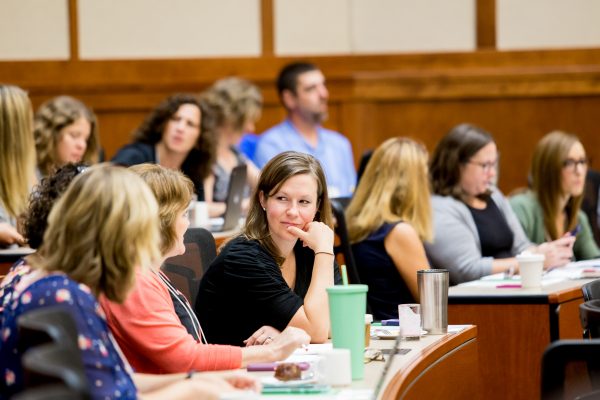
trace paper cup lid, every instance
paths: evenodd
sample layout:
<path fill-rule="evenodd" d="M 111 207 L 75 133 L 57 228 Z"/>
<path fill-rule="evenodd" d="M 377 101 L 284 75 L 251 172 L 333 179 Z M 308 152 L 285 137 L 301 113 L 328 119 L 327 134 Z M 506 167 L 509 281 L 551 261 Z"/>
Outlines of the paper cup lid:
<path fill-rule="evenodd" d="M 523 253 L 516 256 L 517 261 L 521 262 L 522 261 L 526 262 L 537 261 L 543 261 L 545 260 L 545 256 L 544 254 L 536 253 Z"/>
<path fill-rule="evenodd" d="M 369 324 L 373 322 L 373 315 L 371 314 L 365 314 L 365 324 Z"/>

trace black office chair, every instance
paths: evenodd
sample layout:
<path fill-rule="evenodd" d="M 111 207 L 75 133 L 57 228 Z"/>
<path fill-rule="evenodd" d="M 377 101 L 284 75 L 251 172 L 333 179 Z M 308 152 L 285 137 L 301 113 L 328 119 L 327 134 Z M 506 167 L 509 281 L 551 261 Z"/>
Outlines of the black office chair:
<path fill-rule="evenodd" d="M 19 332 L 19 350 L 22 354 L 28 349 L 36 346 L 52 342 L 68 347 L 73 347 L 77 348 L 78 338 L 78 331 L 75 322 L 69 313 L 62 306 L 50 306 L 32 310 L 20 316 L 17 321 Z"/>
<path fill-rule="evenodd" d="M 357 187 L 363 174 L 372 156 L 373 152 L 372 148 L 368 150 L 364 151 L 362 155 L 360 160 L 359 165 L 357 172 Z"/>
<path fill-rule="evenodd" d="M 85 400 L 84 396 L 61 383 L 61 384 L 44 385 L 36 388 L 32 388 L 24 391 L 11 397 L 12 400 Z"/>
<path fill-rule="evenodd" d="M 589 220 L 596 243 L 600 244 L 600 215 L 598 215 L 598 207 L 600 184 L 600 172 L 589 169 L 587 172 L 585 186 L 581 208 L 586 214 Z"/>
<path fill-rule="evenodd" d="M 576 381 L 571 381 L 569 385 L 570 391 L 577 393 L 576 399 L 600 399 L 600 340 L 595 339 L 591 340 L 560 340 L 552 342 L 546 349 L 543 355 L 542 362 L 542 374 L 541 391 L 543 400 L 563 400 L 565 392 L 565 371 L 567 367 L 573 363 L 587 363 L 588 370 L 588 374 L 578 374 L 570 377 L 576 379 Z"/>
<path fill-rule="evenodd" d="M 600 299 L 600 279 L 595 280 L 584 284 L 582 287 L 583 296 L 585 301 L 595 300 Z"/>
<path fill-rule="evenodd" d="M 167 259 L 162 268 L 163 272 L 168 276 L 171 281 L 187 298 L 190 304 L 195 304 L 199 282 L 204 272 L 216 257 L 216 250 L 215 239 L 209 231 L 203 228 L 189 228 L 184 235 L 184 241 L 186 250 L 184 254 Z"/>
<path fill-rule="evenodd" d="M 33 347 L 24 354 L 22 358 L 22 362 L 24 373 L 24 381 L 26 389 L 53 384 L 63 384 L 68 388 L 77 393 L 85 399 L 91 398 L 90 386 L 86 376 L 80 350 L 71 346 L 66 346 L 54 343 L 50 343 L 44 345 Z"/>
<path fill-rule="evenodd" d="M 331 200 L 332 209 L 335 219 L 336 217 L 335 233 L 339 240 L 339 244 L 334 247 L 334 252 L 336 255 L 341 254 L 343 255 L 349 281 L 356 284 L 360 283 L 360 280 L 357 268 L 351 248 L 347 226 L 344 213 L 344 208 L 343 203 L 347 204 L 349 201 L 345 198 L 336 198 Z"/>
<path fill-rule="evenodd" d="M 600 339 L 600 300 L 592 300 L 581 304 L 579 307 L 580 315 L 580 321 L 582 326 L 583 332 L 583 338 L 596 339 Z"/>

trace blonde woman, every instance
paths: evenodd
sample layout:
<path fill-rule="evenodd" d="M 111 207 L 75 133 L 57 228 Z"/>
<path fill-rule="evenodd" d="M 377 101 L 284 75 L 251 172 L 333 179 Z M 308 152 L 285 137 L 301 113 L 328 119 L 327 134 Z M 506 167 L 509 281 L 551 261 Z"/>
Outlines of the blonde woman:
<path fill-rule="evenodd" d="M 159 376 L 133 374 L 128 364 L 121 358 L 119 349 L 112 339 L 96 298 L 101 295 L 115 302 L 124 302 L 135 281 L 135 271 L 138 266 L 147 270 L 160 256 L 158 249 L 159 238 L 158 208 L 152 192 L 140 178 L 126 169 L 100 164 L 77 176 L 48 216 L 48 224 L 43 243 L 36 253 L 27 257 L 26 264 L 32 268 L 32 272 L 21 278 L 15 287 L 13 300 L 3 311 L 0 329 L 4 334 L 0 338 L 0 392 L 9 397 L 23 389 L 23 372 L 18 337 L 17 321 L 19 316 L 31 310 L 59 305 L 72 316 L 78 329 L 78 343 L 88 381 L 94 383 L 90 388 L 92 398 L 148 399 L 178 398 L 183 399 L 204 398 L 217 399 L 219 392 L 234 389 L 227 382 L 213 378 L 209 381 L 186 379 L 186 374 Z M 242 387 L 254 387 L 253 381 L 247 378 L 231 377 L 231 382 Z"/>
<path fill-rule="evenodd" d="M 573 254 L 577 260 L 596 258 L 600 256 L 600 251 L 594 240 L 587 216 L 580 210 L 588 165 L 588 160 L 584 147 L 577 137 L 571 134 L 555 131 L 544 136 L 537 145 L 534 152 L 531 166 L 532 190 L 514 197 L 509 201 L 527 236 L 532 242 L 538 244 L 558 239 L 564 236 L 575 236 L 575 242 L 573 246 Z"/>
<path fill-rule="evenodd" d="M 161 249 L 162 256 L 150 273 L 138 270 L 135 288 L 124 303 L 120 304 L 101 298 L 101 305 L 105 311 L 110 328 L 134 369 L 139 372 L 155 373 L 237 369 L 253 362 L 270 362 L 284 359 L 300 346 L 309 342 L 310 338 L 302 330 L 291 328 L 276 337 L 267 346 L 239 347 L 235 346 L 207 344 L 202 327 L 186 298 L 173 285 L 167 276 L 160 271 L 160 267 L 166 258 L 185 253 L 184 234 L 189 225 L 187 210 L 193 194 L 193 183 L 179 171 L 174 171 L 155 164 L 140 164 L 129 168 L 147 183 L 158 201 L 162 240 Z"/>
<path fill-rule="evenodd" d="M 358 267 L 361 280 L 369 286 L 368 299 L 375 319 L 398 318 L 397 304 L 418 302 L 417 270 L 430 268 L 422 242 L 431 240 L 432 236 L 430 197 L 428 183 L 427 152 L 423 146 L 408 138 L 393 138 L 387 140 L 375 150 L 349 206 L 346 213 L 350 239 Z"/>
<path fill-rule="evenodd" d="M 70 96 L 58 96 L 42 104 L 34 116 L 34 132 L 37 154 L 38 178 L 49 175 L 53 170 L 66 164 L 83 162 L 89 165 L 98 162 L 99 142 L 98 126 L 96 116 L 84 103 Z"/>
<path fill-rule="evenodd" d="M 9 85 L 0 85 L 0 222 L 0 246 L 23 243 L 23 238 L 15 229 L 17 217 L 26 210 L 29 192 L 35 180 L 35 149 L 32 128 L 33 115 L 30 101 L 26 92 L 17 87 Z"/>
<path fill-rule="evenodd" d="M 262 96 L 258 88 L 248 81 L 234 77 L 218 80 L 214 85 L 205 92 L 202 96 L 207 106 L 207 111 L 202 120 L 202 132 L 213 132 L 216 141 L 216 160 L 212 167 L 212 173 L 205 181 L 205 199 L 208 203 L 210 216 L 221 216 L 225 211 L 229 182 L 232 169 L 238 165 L 247 164 L 247 181 L 251 190 L 255 187 L 258 181 L 259 170 L 254 163 L 245 157 L 237 147 L 244 132 L 255 132 L 255 122 L 260 118 L 262 105 Z M 243 204 L 247 208 L 248 200 Z"/>

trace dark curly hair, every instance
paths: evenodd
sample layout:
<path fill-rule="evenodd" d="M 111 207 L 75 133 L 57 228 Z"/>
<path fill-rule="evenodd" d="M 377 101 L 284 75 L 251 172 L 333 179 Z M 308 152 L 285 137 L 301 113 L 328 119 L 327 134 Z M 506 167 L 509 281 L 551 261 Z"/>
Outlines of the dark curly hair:
<path fill-rule="evenodd" d="M 75 164 L 69 163 L 59 168 L 52 174 L 47 177 L 43 178 L 30 195 L 29 205 L 28 209 L 21 217 L 21 228 L 23 236 L 27 239 L 29 246 L 37 249 L 42 244 L 45 231 L 47 227 L 47 218 L 54 204 L 66 190 L 73 179 L 87 167 L 86 164 L 80 163 Z"/>
<path fill-rule="evenodd" d="M 133 141 L 154 145 L 161 141 L 166 125 L 172 116 L 176 114 L 181 105 L 188 104 L 196 105 L 200 110 L 202 119 L 209 112 L 209 108 L 205 101 L 201 100 L 198 96 L 191 94 L 179 93 L 170 96 L 163 100 L 148 116 L 140 126 L 133 134 Z M 201 131 L 196 145 L 185 159 L 181 169 L 186 174 L 197 184 L 205 179 L 211 172 L 211 168 L 215 158 L 216 148 L 216 141 L 214 133 L 207 131 Z"/>

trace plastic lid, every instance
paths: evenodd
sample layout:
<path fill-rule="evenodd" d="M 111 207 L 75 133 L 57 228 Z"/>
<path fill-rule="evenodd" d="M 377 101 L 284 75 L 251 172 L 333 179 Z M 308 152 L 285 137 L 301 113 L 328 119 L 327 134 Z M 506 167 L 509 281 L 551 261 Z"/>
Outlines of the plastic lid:
<path fill-rule="evenodd" d="M 373 321 L 373 315 L 371 314 L 365 314 L 365 324 L 371 324 Z"/>
<path fill-rule="evenodd" d="M 531 261 L 544 261 L 545 259 L 545 254 L 524 252 L 525 253 L 518 254 L 516 257 L 517 261 L 526 261 L 524 262 Z"/>

